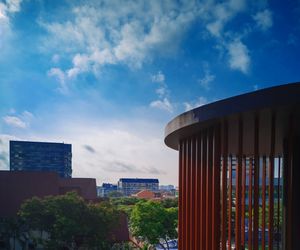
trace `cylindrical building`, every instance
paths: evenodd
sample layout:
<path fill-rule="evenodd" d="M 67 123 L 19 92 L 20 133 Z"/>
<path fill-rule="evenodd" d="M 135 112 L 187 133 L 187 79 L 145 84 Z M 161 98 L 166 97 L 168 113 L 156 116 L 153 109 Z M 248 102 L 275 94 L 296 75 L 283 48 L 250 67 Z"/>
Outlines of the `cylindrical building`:
<path fill-rule="evenodd" d="M 300 82 L 261 90 L 219 101 L 193 109 L 180 115 L 167 124 L 165 131 L 165 142 L 167 146 L 179 151 L 179 250 L 257 249 L 300 249 L 300 94 Z"/>

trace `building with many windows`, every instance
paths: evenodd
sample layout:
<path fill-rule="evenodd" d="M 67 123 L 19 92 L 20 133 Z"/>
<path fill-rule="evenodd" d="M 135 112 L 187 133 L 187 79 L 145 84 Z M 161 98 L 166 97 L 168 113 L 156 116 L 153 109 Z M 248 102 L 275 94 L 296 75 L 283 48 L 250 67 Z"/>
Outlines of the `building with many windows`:
<path fill-rule="evenodd" d="M 152 179 L 132 178 L 120 178 L 118 182 L 118 190 L 122 192 L 125 196 L 129 196 L 138 192 L 142 190 L 158 191 L 159 189 L 159 180 L 157 179 Z"/>
<path fill-rule="evenodd" d="M 20 141 L 10 141 L 10 171 L 41 171 L 54 172 L 58 173 L 60 177 L 66 178 L 70 178 L 72 175 L 72 161 L 71 144 L 59 143 L 40 142 Z"/>
<path fill-rule="evenodd" d="M 107 197 L 111 192 L 115 192 L 118 191 L 118 186 L 115 184 L 107 183 L 103 183 L 102 186 L 98 186 L 97 189 L 97 196 L 100 197 Z"/>

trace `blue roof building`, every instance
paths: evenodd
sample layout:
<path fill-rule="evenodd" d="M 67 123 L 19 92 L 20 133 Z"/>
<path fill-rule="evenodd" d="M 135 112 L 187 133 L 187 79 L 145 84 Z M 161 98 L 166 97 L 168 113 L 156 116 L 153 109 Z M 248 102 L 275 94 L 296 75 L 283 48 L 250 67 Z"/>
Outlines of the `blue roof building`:
<path fill-rule="evenodd" d="M 158 179 L 138 178 L 120 178 L 118 182 L 118 187 L 119 191 L 124 192 L 122 193 L 126 196 L 129 196 L 138 192 L 142 190 L 158 191 L 159 189 L 159 181 Z"/>

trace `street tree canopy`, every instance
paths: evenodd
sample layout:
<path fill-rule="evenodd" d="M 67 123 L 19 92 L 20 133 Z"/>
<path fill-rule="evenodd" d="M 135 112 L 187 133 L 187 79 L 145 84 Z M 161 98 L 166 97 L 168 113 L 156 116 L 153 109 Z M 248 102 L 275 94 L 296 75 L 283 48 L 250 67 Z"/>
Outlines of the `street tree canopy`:
<path fill-rule="evenodd" d="M 116 224 L 118 215 L 118 212 L 112 208 L 112 206 L 106 203 L 96 204 L 88 204 L 80 197 L 75 193 L 69 193 L 62 196 L 50 196 L 43 199 L 33 198 L 25 202 L 22 206 L 19 212 L 19 217 L 21 221 L 26 227 L 32 241 L 43 246 L 47 249 L 60 249 L 65 248 L 69 249 L 78 248 L 79 246 L 96 249 L 107 249 L 109 236 L 109 233 Z"/>
<path fill-rule="evenodd" d="M 142 238 L 146 242 L 152 244 L 152 245 L 159 244 L 165 249 L 169 249 L 167 240 L 174 238 L 177 238 L 177 208 L 164 208 L 161 203 L 152 201 L 148 201 L 146 202 L 140 202 L 136 204 L 131 214 L 130 222 L 131 224 L 131 230 L 134 236 L 138 238 Z"/>

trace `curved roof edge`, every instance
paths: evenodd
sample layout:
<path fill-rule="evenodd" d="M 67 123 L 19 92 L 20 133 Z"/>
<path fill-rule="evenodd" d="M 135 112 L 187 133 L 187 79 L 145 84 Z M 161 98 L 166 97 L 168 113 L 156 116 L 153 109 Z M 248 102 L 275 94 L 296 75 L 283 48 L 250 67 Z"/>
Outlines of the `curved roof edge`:
<path fill-rule="evenodd" d="M 259 110 L 265 108 L 275 107 L 293 104 L 300 103 L 300 82 L 296 82 L 263 89 L 228 98 L 195 108 L 176 117 L 167 124 L 165 128 L 165 144 L 169 147 L 178 150 L 178 144 L 181 137 L 186 134 L 195 131 L 196 127 L 211 121 L 235 114 L 251 111 Z"/>

